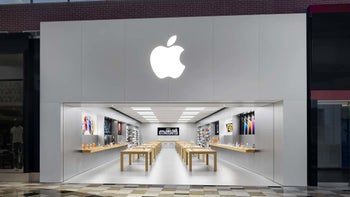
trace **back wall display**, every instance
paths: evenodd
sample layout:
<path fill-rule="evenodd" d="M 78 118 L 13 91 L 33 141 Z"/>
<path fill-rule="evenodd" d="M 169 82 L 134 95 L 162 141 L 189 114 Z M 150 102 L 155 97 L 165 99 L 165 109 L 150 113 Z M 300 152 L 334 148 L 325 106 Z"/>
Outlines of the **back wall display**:
<path fill-rule="evenodd" d="M 231 122 L 227 123 L 226 124 L 226 128 L 227 132 L 232 132 L 233 130 L 233 123 Z"/>
<path fill-rule="evenodd" d="M 82 134 L 85 135 L 94 135 L 96 121 L 96 117 L 97 116 L 86 113 L 83 112 L 82 115 Z"/>
<path fill-rule="evenodd" d="M 158 127 L 158 135 L 167 136 L 178 136 L 179 134 L 179 127 Z"/>
<path fill-rule="evenodd" d="M 118 122 L 118 135 L 122 135 L 122 123 L 120 122 Z"/>
<path fill-rule="evenodd" d="M 104 134 L 107 135 L 112 135 L 115 131 L 116 133 L 116 129 L 115 125 L 112 124 L 116 124 L 116 120 L 108 117 L 104 117 Z"/>
<path fill-rule="evenodd" d="M 242 113 L 237 116 L 239 116 L 240 124 L 240 135 L 254 135 L 255 133 L 255 114 L 253 110 L 252 112 Z"/>
<path fill-rule="evenodd" d="M 219 121 L 215 121 L 217 122 L 214 122 L 214 129 L 215 127 L 214 132 L 215 130 L 215 135 L 219 135 Z"/>

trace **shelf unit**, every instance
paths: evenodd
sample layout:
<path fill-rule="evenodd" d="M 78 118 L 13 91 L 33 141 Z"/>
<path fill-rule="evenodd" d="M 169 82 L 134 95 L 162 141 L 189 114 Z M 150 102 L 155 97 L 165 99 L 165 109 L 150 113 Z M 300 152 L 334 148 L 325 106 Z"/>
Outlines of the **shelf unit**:
<path fill-rule="evenodd" d="M 137 146 L 140 145 L 140 134 L 139 129 L 135 126 L 131 125 L 127 125 L 126 128 L 126 138 L 127 142 L 129 142 L 131 147 Z"/>
<path fill-rule="evenodd" d="M 128 143 L 124 143 L 122 144 L 106 145 L 107 146 L 96 147 L 88 149 L 82 149 L 81 151 L 84 153 L 92 153 L 104 151 L 114 149 L 123 147 L 128 145 Z"/>
<path fill-rule="evenodd" d="M 239 152 L 248 153 L 253 153 L 257 151 L 255 148 L 239 147 L 234 146 L 230 145 L 221 144 L 209 143 L 210 146 L 214 147 L 223 148 L 221 149 L 226 149 Z"/>
<path fill-rule="evenodd" d="M 196 140 L 198 145 L 204 147 L 205 147 L 210 140 L 210 135 L 211 137 L 210 132 L 211 132 L 210 129 L 210 125 L 203 125 L 205 126 L 201 126 L 197 128 L 197 136 Z"/>

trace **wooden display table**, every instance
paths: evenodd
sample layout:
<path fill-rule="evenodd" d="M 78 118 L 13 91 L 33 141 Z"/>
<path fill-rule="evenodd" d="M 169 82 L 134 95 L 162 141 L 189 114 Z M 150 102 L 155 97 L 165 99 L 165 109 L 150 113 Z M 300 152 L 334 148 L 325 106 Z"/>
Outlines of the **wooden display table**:
<path fill-rule="evenodd" d="M 157 152 L 156 145 L 141 145 L 139 146 L 133 147 L 133 149 L 141 150 L 146 149 L 150 149 L 152 152 L 153 157 L 150 158 L 154 160 L 155 158 L 156 160 Z M 138 154 L 138 159 L 140 156 L 140 154 Z"/>
<path fill-rule="evenodd" d="M 203 149 L 203 147 L 196 145 L 183 145 L 182 147 L 181 145 L 180 154 L 180 155 L 185 162 L 185 160 L 186 150 L 189 149 Z M 199 156 L 198 154 L 198 158 L 199 160 Z"/>
<path fill-rule="evenodd" d="M 146 146 L 150 145 L 155 146 L 156 152 L 157 153 L 159 153 L 161 149 L 161 142 L 149 142 L 141 145 L 146 145 Z"/>
<path fill-rule="evenodd" d="M 104 151 L 117 148 L 124 147 L 128 145 L 130 143 L 125 143 L 121 144 L 107 145 L 105 146 L 95 147 L 88 149 L 82 149 L 81 151 L 84 153 L 92 153 Z"/>
<path fill-rule="evenodd" d="M 195 144 L 190 142 L 184 142 L 180 141 L 182 142 L 176 142 L 175 146 L 176 150 L 181 156 L 182 158 L 182 148 L 185 146 L 199 146 Z"/>
<path fill-rule="evenodd" d="M 175 147 L 176 142 L 178 142 L 178 140 L 173 140 L 170 139 L 166 140 L 158 140 L 158 142 L 161 142 L 161 146 L 164 148 L 171 148 Z"/>
<path fill-rule="evenodd" d="M 175 146 L 177 150 L 180 146 L 188 144 L 192 144 L 195 145 L 194 143 L 189 142 L 177 141 L 176 143 L 175 141 Z"/>
<path fill-rule="evenodd" d="M 209 143 L 210 146 L 215 147 L 231 150 L 239 152 L 248 153 L 252 153 L 256 152 L 256 149 L 254 148 L 237 147 L 236 146 L 221 144 Z"/>
<path fill-rule="evenodd" d="M 152 165 L 152 150 L 150 149 L 128 149 L 120 152 L 120 171 L 123 171 L 124 169 L 124 155 L 127 154 L 129 155 L 129 165 L 131 165 L 132 161 L 132 155 L 135 154 L 139 155 L 141 154 L 145 156 L 145 171 L 148 171 L 148 159 L 149 161 L 149 165 Z"/>
<path fill-rule="evenodd" d="M 210 149 L 203 149 L 205 148 L 197 149 L 192 149 L 188 148 L 187 150 L 186 148 L 186 164 L 189 165 L 189 171 L 192 171 L 192 158 L 193 154 L 205 154 L 206 156 L 206 165 L 209 165 L 209 154 L 213 154 L 214 158 L 213 157 L 214 167 L 214 171 L 217 171 L 217 151 Z"/>

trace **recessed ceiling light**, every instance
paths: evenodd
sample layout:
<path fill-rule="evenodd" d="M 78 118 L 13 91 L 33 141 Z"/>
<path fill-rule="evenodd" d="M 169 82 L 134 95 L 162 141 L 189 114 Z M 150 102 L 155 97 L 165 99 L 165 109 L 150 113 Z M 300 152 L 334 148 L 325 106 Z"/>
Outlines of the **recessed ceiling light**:
<path fill-rule="evenodd" d="M 152 121 L 158 121 L 158 119 L 157 118 L 153 118 L 151 119 L 147 119 L 145 120 Z"/>
<path fill-rule="evenodd" d="M 198 112 L 192 111 L 194 112 L 190 111 L 186 111 L 181 114 L 183 115 L 196 115 L 200 113 Z"/>
<path fill-rule="evenodd" d="M 151 108 L 149 107 L 131 107 L 133 110 L 138 111 L 145 111 L 149 110 L 150 112 Z"/>
<path fill-rule="evenodd" d="M 200 111 L 206 109 L 203 107 L 188 107 L 184 109 L 187 111 Z"/>
<path fill-rule="evenodd" d="M 186 118 L 193 118 L 195 116 L 187 116 L 183 115 L 179 117 L 181 118 L 179 119 Z"/>
<path fill-rule="evenodd" d="M 181 119 L 178 119 L 178 121 L 188 121 L 192 119 L 179 118 Z"/>
<path fill-rule="evenodd" d="M 137 112 L 138 114 L 143 115 L 154 115 L 154 114 L 151 110 L 150 112 L 146 111 L 148 112 Z"/>
<path fill-rule="evenodd" d="M 148 119 L 148 118 L 153 119 L 151 118 L 155 119 L 157 118 L 157 117 L 153 115 L 154 116 L 147 115 L 149 116 L 142 116 L 143 118 Z"/>

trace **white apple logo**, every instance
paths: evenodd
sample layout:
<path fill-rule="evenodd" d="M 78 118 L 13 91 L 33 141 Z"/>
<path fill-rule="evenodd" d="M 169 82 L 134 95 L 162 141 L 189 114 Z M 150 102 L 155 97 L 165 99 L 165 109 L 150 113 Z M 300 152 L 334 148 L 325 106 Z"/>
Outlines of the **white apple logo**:
<path fill-rule="evenodd" d="M 150 57 L 150 62 L 153 70 L 155 74 L 158 78 L 162 79 L 166 77 L 176 78 L 180 77 L 183 72 L 185 68 L 185 66 L 181 63 L 180 58 L 181 53 L 185 50 L 181 47 L 176 45 L 172 46 L 176 41 L 177 37 L 175 34 L 174 36 L 170 37 L 167 43 L 167 47 L 162 46 L 158 46 L 152 50 Z"/>

